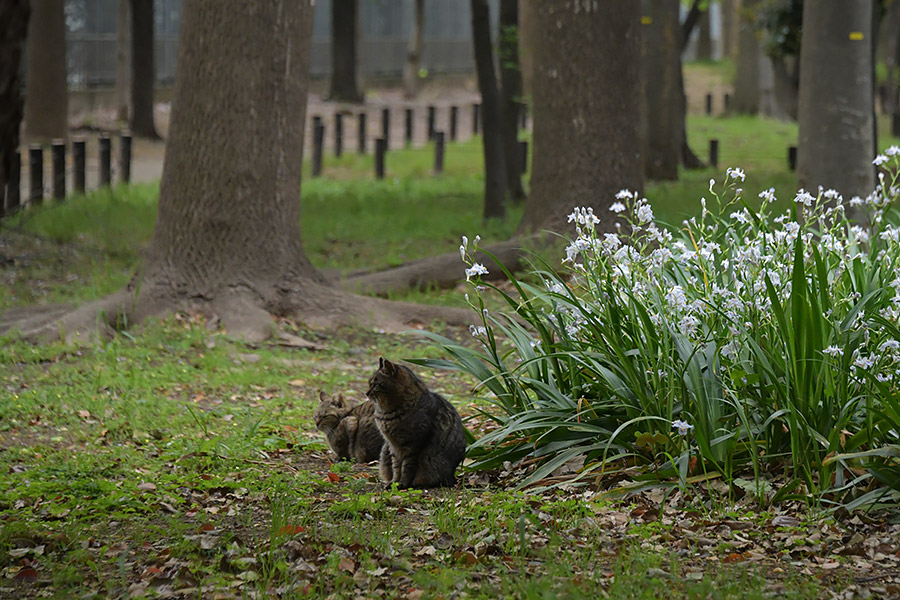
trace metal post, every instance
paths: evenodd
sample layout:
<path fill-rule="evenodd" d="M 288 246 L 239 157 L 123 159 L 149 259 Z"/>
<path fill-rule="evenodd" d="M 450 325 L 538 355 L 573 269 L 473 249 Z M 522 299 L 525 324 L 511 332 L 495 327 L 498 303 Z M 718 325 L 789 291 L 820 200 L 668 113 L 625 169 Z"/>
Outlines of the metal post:
<path fill-rule="evenodd" d="M 385 171 L 385 156 L 387 144 L 383 138 L 377 138 L 375 145 L 375 172 L 377 180 L 384 179 Z"/>
<path fill-rule="evenodd" d="M 450 121 L 449 125 L 450 133 L 450 141 L 454 143 L 457 139 L 457 132 L 458 110 L 458 106 L 450 106 Z"/>
<path fill-rule="evenodd" d="M 709 159 L 711 166 L 716 167 L 718 166 L 719 148 L 719 139 L 709 139 Z"/>
<path fill-rule="evenodd" d="M 411 108 L 405 108 L 405 143 L 407 147 L 411 147 L 413 142 L 414 113 L 414 110 Z"/>
<path fill-rule="evenodd" d="M 38 144 L 32 144 L 29 148 L 29 161 L 30 189 L 29 202 L 32 206 L 39 205 L 43 202 L 43 148 Z"/>
<path fill-rule="evenodd" d="M 314 123 L 313 138 L 312 173 L 313 178 L 321 175 L 322 170 L 323 150 L 325 127 L 320 120 Z"/>
<path fill-rule="evenodd" d="M 74 168 L 74 179 L 73 186 L 76 193 L 84 194 L 86 189 L 86 143 L 84 139 L 78 139 L 73 141 L 72 147 Z"/>
<path fill-rule="evenodd" d="M 443 172 L 444 156 L 444 133 L 441 131 L 435 131 L 435 147 L 434 170 L 434 174 L 440 174 Z"/>
<path fill-rule="evenodd" d="M 64 200 L 66 196 L 66 150 L 65 141 L 61 139 L 54 139 L 51 144 L 52 178 L 53 183 L 52 190 L 53 199 Z"/>
<path fill-rule="evenodd" d="M 428 141 L 432 141 L 434 138 L 435 132 L 436 106 L 428 106 L 428 112 L 427 129 Z"/>
<path fill-rule="evenodd" d="M 338 157 L 342 156 L 343 148 L 343 114 L 338 111 L 335 115 L 335 129 L 334 133 L 335 147 L 335 156 Z"/>
<path fill-rule="evenodd" d="M 366 113 L 364 111 L 358 115 L 358 154 L 365 154 L 366 150 L 366 136 L 367 132 Z"/>
<path fill-rule="evenodd" d="M 130 133 L 124 132 L 120 135 L 120 181 L 126 183 L 130 183 L 131 179 L 132 144 L 132 137 Z"/>
<path fill-rule="evenodd" d="M 111 139 L 107 136 L 102 136 L 98 139 L 99 147 L 100 173 L 100 187 L 111 185 Z"/>

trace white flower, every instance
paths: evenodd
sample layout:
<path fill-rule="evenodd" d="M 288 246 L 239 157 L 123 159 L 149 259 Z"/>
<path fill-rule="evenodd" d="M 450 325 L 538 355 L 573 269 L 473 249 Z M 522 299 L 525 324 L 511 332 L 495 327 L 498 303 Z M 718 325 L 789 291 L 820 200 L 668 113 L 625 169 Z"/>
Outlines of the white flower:
<path fill-rule="evenodd" d="M 891 146 L 885 150 L 885 155 L 890 156 L 894 156 L 898 154 L 900 154 L 900 147 L 896 146 L 897 145 L 893 145 Z"/>
<path fill-rule="evenodd" d="M 623 189 L 618 192 L 615 196 L 618 200 L 630 199 L 634 199 L 634 193 L 628 190 Z"/>
<path fill-rule="evenodd" d="M 890 339 L 882 343 L 879 348 L 880 351 L 883 351 L 887 349 L 894 350 L 900 349 L 900 342 L 894 339 Z"/>
<path fill-rule="evenodd" d="M 672 428 L 677 429 L 678 433 L 683 436 L 686 436 L 690 430 L 694 429 L 694 426 L 684 421 L 677 419 L 672 422 Z"/>
<path fill-rule="evenodd" d="M 615 213 L 619 213 L 624 211 L 627 208 L 620 202 L 616 202 L 611 205 L 610 204 L 609 210 Z"/>
<path fill-rule="evenodd" d="M 740 179 L 741 181 L 745 181 L 745 175 L 744 171 L 740 168 L 728 168 L 726 171 L 726 176 L 735 179 Z"/>
<path fill-rule="evenodd" d="M 800 189 L 794 199 L 795 203 L 802 203 L 803 205 L 808 207 L 811 206 L 815 199 L 810 193 L 803 189 Z"/>
<path fill-rule="evenodd" d="M 473 325 L 469 325 L 469 330 L 472 336 L 475 337 L 486 336 L 488 332 L 486 327 L 481 325 L 477 326 Z"/>
<path fill-rule="evenodd" d="M 879 166 L 885 163 L 889 160 L 888 156 L 882 154 L 882 155 L 875 156 L 877 157 L 873 160 L 873 165 Z"/>
<path fill-rule="evenodd" d="M 487 275 L 489 272 L 485 266 L 479 263 L 474 263 L 471 267 L 465 270 L 466 278 L 468 282 L 472 276 L 479 275 Z"/>
<path fill-rule="evenodd" d="M 824 349 L 823 353 L 828 355 L 832 357 L 843 356 L 844 353 L 842 349 L 836 346 L 832 345 Z"/>
<path fill-rule="evenodd" d="M 654 216 L 651 207 L 647 204 L 642 204 L 637 210 L 637 216 L 638 220 L 642 223 L 647 223 L 651 221 Z"/>

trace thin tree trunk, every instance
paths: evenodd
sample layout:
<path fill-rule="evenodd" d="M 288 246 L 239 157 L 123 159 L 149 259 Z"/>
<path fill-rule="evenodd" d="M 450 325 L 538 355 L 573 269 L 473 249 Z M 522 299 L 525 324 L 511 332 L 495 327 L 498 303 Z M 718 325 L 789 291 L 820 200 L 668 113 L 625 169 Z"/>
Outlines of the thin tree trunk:
<path fill-rule="evenodd" d="M 680 73 L 680 41 L 679 0 L 643 0 L 643 13 L 647 18 L 642 28 L 643 38 L 643 55 L 644 97 L 646 104 L 646 129 L 644 153 L 645 176 L 652 180 L 677 180 L 681 154 L 683 119 L 681 96 L 683 89 Z"/>
<path fill-rule="evenodd" d="M 711 60 L 713 57 L 711 32 L 710 13 L 707 9 L 701 16 L 699 22 L 699 33 L 697 41 L 697 49 L 696 58 L 699 60 Z"/>
<path fill-rule="evenodd" d="M 693 31 L 706 9 L 701 7 L 701 0 L 694 0 L 682 24 L 681 50 L 682 54 L 686 49 Z"/>
<path fill-rule="evenodd" d="M 534 150 L 530 193 L 520 231 L 548 230 L 563 233 L 572 233 L 566 217 L 577 206 L 591 207 L 602 221 L 599 227 L 612 229 L 612 221 L 608 208 L 620 189 L 630 189 L 640 193 L 643 187 L 643 171 L 639 138 L 640 103 L 634 100 L 640 96 L 640 2 L 567 3 L 541 2 L 532 7 L 534 23 L 531 29 L 535 64 L 534 76 L 533 133 Z"/>
<path fill-rule="evenodd" d="M 32 11 L 29 25 L 26 54 L 27 64 L 24 117 L 24 128 L 26 136 L 33 139 L 46 141 L 55 138 L 66 138 L 68 127 L 68 104 L 64 4 L 64 0 L 32 0 Z"/>
<path fill-rule="evenodd" d="M 740 0 L 720 0 L 720 4 L 722 16 L 722 58 L 734 58 L 736 55 L 737 43 L 736 45 L 737 35 L 737 5 Z"/>
<path fill-rule="evenodd" d="M 760 48 L 753 19 L 760 0 L 742 0 L 742 7 L 738 38 L 738 52 L 735 81 L 735 89 L 731 107 L 736 113 L 749 114 L 757 114 L 759 110 L 760 96 Z"/>
<path fill-rule="evenodd" d="M 500 101 L 494 64 L 490 30 L 489 8 L 486 0 L 471 0 L 474 52 L 479 89 L 481 94 L 483 134 L 482 139 L 485 169 L 485 185 L 484 218 L 505 218 L 506 175 L 502 133 Z"/>
<path fill-rule="evenodd" d="M 115 92 L 117 112 L 117 119 L 124 122 L 128 122 L 129 112 L 129 58 L 128 37 L 129 25 L 129 0 L 119 0 L 117 4 L 117 43 Z"/>
<path fill-rule="evenodd" d="M 414 15 L 407 52 L 407 60 L 404 67 L 404 94 L 406 98 L 415 98 L 419 90 L 419 79 L 420 63 L 424 45 L 424 0 L 414 0 Z"/>
<path fill-rule="evenodd" d="M 24 100 L 22 93 L 21 63 L 27 35 L 30 6 L 28 0 L 8 0 L 0 4 L 0 218 L 5 214 L 4 195 L 14 155 L 20 143 L 20 129 L 23 116 Z"/>
<path fill-rule="evenodd" d="M 524 107 L 522 100 L 522 75 L 519 61 L 518 12 L 518 0 L 500 0 L 500 31 L 498 49 L 501 81 L 500 100 L 502 115 L 502 130 L 507 189 L 513 202 L 519 205 L 526 197 L 521 178 L 522 168 L 518 138 L 519 120 L 520 114 Z"/>
<path fill-rule="evenodd" d="M 131 0 L 132 33 L 131 74 L 131 115 L 130 128 L 133 134 L 145 138 L 155 139 L 159 137 L 154 124 L 154 90 L 156 79 L 154 55 L 154 0 Z"/>
<path fill-rule="evenodd" d="M 363 95 L 359 84 L 358 43 L 358 0 L 332 0 L 332 40 L 331 45 L 332 67 L 331 83 L 329 99 L 335 101 L 358 103 L 363 102 Z"/>
<path fill-rule="evenodd" d="M 801 47 L 800 70 L 798 158 L 798 185 L 812 191 L 819 186 L 836 189 L 847 201 L 853 196 L 864 197 L 874 189 L 875 180 L 872 159 L 875 125 L 873 116 L 872 56 L 871 41 L 873 18 L 873 0 L 844 0 L 835 3 L 805 2 L 803 9 L 803 37 Z"/>

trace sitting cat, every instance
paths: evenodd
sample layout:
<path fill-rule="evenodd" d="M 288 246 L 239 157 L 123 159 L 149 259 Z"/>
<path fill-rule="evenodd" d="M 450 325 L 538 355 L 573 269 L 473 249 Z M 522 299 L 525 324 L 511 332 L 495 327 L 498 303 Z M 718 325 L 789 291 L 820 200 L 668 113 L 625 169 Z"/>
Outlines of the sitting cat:
<path fill-rule="evenodd" d="M 397 483 L 400 488 L 414 487 L 419 488 L 450 486 L 455 484 L 455 469 L 464 458 L 466 447 L 465 435 L 461 419 L 455 408 L 439 394 L 429 391 L 423 382 L 408 368 L 380 358 L 378 369 L 369 380 L 368 397 L 375 402 L 374 419 L 386 442 L 382 448 L 379 465 L 382 479 L 388 484 Z"/>
<path fill-rule="evenodd" d="M 374 418 L 375 403 L 369 401 L 349 405 L 340 394 L 332 398 L 320 391 L 320 402 L 314 413 L 314 420 L 316 428 L 325 433 L 329 445 L 339 459 L 356 460 L 364 463 L 379 459 L 384 440 L 376 425 Z"/>

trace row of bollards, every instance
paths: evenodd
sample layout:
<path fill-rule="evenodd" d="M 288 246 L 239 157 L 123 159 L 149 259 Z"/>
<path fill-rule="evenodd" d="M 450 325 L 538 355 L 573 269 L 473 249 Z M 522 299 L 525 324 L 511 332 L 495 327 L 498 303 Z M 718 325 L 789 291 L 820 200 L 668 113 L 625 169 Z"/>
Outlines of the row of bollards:
<path fill-rule="evenodd" d="M 27 203 L 33 206 L 41 205 L 45 199 L 44 178 L 44 147 L 39 144 L 32 144 L 28 150 L 29 184 Z M 4 197 L 0 199 L 0 217 L 14 213 L 23 207 L 21 195 L 21 179 L 22 161 L 19 152 L 15 152 L 12 157 Z M 53 140 L 50 146 L 51 174 L 51 197 L 62 201 L 67 195 L 66 143 L 62 140 Z M 82 137 L 72 141 L 71 147 L 73 172 L 72 179 L 74 192 L 82 194 L 86 191 L 86 142 Z M 110 186 L 112 178 L 112 142 L 110 137 L 105 135 L 98 138 L 99 180 L 100 186 Z M 119 157 L 120 181 L 130 183 L 132 150 L 132 136 L 124 132 L 120 136 Z"/>
<path fill-rule="evenodd" d="M 713 94 L 707 93 L 705 97 L 705 115 L 713 115 Z M 729 93 L 725 93 L 723 98 L 724 108 L 724 112 L 728 112 L 730 108 L 731 95 Z"/>
<path fill-rule="evenodd" d="M 719 140 L 714 138 L 709 140 L 709 162 L 712 167 L 718 167 L 719 161 Z M 787 158 L 790 171 L 795 171 L 797 166 L 797 146 L 788 146 Z"/>

